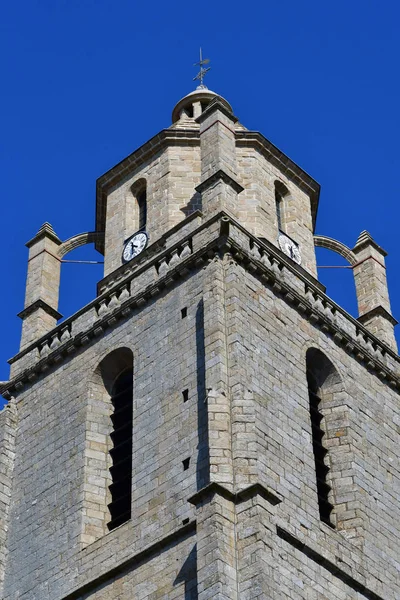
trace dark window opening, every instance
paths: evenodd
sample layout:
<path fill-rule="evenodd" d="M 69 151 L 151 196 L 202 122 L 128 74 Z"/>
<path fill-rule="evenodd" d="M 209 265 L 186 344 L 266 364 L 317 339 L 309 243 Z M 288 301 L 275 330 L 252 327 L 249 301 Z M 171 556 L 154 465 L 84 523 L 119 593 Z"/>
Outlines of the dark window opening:
<path fill-rule="evenodd" d="M 284 214 L 284 207 L 285 197 L 289 195 L 288 189 L 279 181 L 275 181 L 275 202 L 276 212 L 277 218 L 278 230 L 283 232 L 285 231 Z"/>
<path fill-rule="evenodd" d="M 329 499 L 331 488 L 327 480 L 330 469 L 326 462 L 326 458 L 329 451 L 324 447 L 323 440 L 325 433 L 321 425 L 324 417 L 321 411 L 321 399 L 317 393 L 317 390 L 313 384 L 311 375 L 308 376 L 309 394 L 309 400 L 312 431 L 312 441 L 314 458 L 320 520 L 332 527 L 331 514 L 333 510 L 333 506 Z"/>
<path fill-rule="evenodd" d="M 114 409 L 111 419 L 113 427 L 111 438 L 113 446 L 110 452 L 112 463 L 110 470 L 112 483 L 109 487 L 111 494 L 111 501 L 108 506 L 111 518 L 107 528 L 111 530 L 128 521 L 131 517 L 132 475 L 132 436 L 133 394 L 133 369 L 128 369 L 118 376 L 113 386 L 111 399 Z"/>
<path fill-rule="evenodd" d="M 181 310 L 181 316 L 182 320 L 184 318 L 186 318 L 187 314 L 187 309 L 186 307 L 182 309 Z"/>
<path fill-rule="evenodd" d="M 139 230 L 144 230 L 146 229 L 147 221 L 147 193 L 145 188 L 138 196 L 137 199 L 139 211 Z"/>
<path fill-rule="evenodd" d="M 282 228 L 282 198 L 281 196 L 277 190 L 275 190 L 275 194 L 276 212 L 277 216 L 278 228 L 281 232 Z"/>
<path fill-rule="evenodd" d="M 188 470 L 189 468 L 190 461 L 190 457 L 188 458 L 187 458 L 182 461 L 183 467 L 184 470 Z"/>
<path fill-rule="evenodd" d="M 188 401 L 189 393 L 188 389 L 185 389 L 182 393 L 183 398 L 183 402 L 187 402 Z"/>
<path fill-rule="evenodd" d="M 189 523 L 189 518 L 186 518 L 182 520 L 182 524 L 185 525 Z"/>

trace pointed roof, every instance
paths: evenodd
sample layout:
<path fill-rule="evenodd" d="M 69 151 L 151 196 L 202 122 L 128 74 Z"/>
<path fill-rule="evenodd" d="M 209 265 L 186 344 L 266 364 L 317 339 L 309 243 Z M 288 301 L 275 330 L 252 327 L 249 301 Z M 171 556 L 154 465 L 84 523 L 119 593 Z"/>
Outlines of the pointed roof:
<path fill-rule="evenodd" d="M 373 247 L 386 257 L 387 253 L 383 248 L 379 246 L 368 231 L 363 230 L 359 235 L 355 245 L 353 249 L 355 252 L 359 251 L 368 245 Z"/>
<path fill-rule="evenodd" d="M 35 236 L 25 244 L 29 248 L 35 243 L 44 237 L 47 237 L 51 239 L 60 246 L 62 242 L 57 235 L 54 230 L 52 226 L 49 222 L 45 222 L 40 228 Z"/>

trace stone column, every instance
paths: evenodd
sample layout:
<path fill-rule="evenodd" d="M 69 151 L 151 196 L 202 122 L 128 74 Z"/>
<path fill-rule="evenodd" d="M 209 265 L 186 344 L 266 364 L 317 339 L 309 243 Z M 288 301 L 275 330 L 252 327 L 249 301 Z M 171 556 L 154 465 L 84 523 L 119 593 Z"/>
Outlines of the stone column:
<path fill-rule="evenodd" d="M 29 248 L 28 269 L 24 309 L 18 316 L 23 320 L 20 350 L 21 350 L 48 332 L 56 326 L 57 322 L 62 316 L 58 311 L 58 306 L 61 260 L 57 254 L 58 246 L 62 243 L 49 223 L 45 223 L 33 239 L 25 245 Z"/>
<path fill-rule="evenodd" d="M 234 124 L 238 121 L 217 96 L 209 105 L 200 116 L 196 119 L 200 126 L 201 166 L 201 183 L 196 189 L 202 196 L 202 211 L 207 217 L 224 210 L 237 218 L 238 214 L 238 205 L 237 196 L 244 188 L 236 181 L 236 156 Z"/>
<path fill-rule="evenodd" d="M 385 262 L 384 258 L 387 254 L 373 239 L 367 231 L 362 231 L 352 252 L 357 256 L 358 263 L 353 267 L 359 314 L 358 320 L 397 353 L 397 346 L 394 334 L 394 327 L 397 323 L 391 313 L 390 303 L 387 283 Z"/>

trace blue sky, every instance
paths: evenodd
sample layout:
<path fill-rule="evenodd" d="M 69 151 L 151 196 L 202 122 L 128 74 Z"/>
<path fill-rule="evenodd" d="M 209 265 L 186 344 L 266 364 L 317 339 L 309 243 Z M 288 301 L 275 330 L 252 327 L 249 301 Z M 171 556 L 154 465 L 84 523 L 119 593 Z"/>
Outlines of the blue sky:
<path fill-rule="evenodd" d="M 124 0 L 22 0 L 2 4 L 0 23 L 0 51 L 2 66 L 0 160 L 2 179 L 0 202 L 2 233 L 0 240 L 1 281 L 0 312 L 0 380 L 8 379 L 7 359 L 18 351 L 21 323 L 16 314 L 23 308 L 27 254 L 24 244 L 48 220 L 62 239 L 94 228 L 95 179 L 160 130 L 170 125 L 172 108 L 179 98 L 194 89 L 193 77 L 200 44 L 212 65 L 206 84 L 229 100 L 243 124 L 264 134 L 322 185 L 317 231 L 353 246 L 361 230 L 366 229 L 389 253 L 387 264 L 393 314 L 400 318 L 400 254 L 398 228 L 400 87 L 398 75 L 400 6 L 395 1 L 378 2 L 354 0 L 347 2 L 296 1 L 208 2 L 139 2 Z M 101 266 L 64 264 L 62 272 L 60 310 L 66 317 L 94 297 L 96 281 L 102 277 Z M 330 296 L 355 315 L 355 294 L 350 269 L 323 269 L 320 274 Z M 68 259 L 102 260 L 88 245 L 69 254 Z M 345 265 L 339 256 L 320 250 L 318 264 Z"/>

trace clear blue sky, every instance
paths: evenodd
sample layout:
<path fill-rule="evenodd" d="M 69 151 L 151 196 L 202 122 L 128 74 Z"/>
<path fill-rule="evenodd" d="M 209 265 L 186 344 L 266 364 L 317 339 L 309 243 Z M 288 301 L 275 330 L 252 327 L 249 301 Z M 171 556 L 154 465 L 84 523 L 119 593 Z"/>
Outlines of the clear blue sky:
<path fill-rule="evenodd" d="M 180 97 L 194 89 L 195 62 L 200 44 L 213 66 L 206 84 L 229 100 L 243 124 L 262 133 L 322 184 L 317 231 L 353 246 L 361 230 L 367 229 L 388 252 L 387 266 L 393 313 L 400 319 L 400 249 L 398 241 L 400 184 L 399 113 L 400 100 L 398 28 L 400 5 L 395 2 L 296 0 L 237 2 L 233 1 L 195 2 L 136 2 L 132 0 L 23 0 L 3 3 L 0 21 L 0 48 L 2 74 L 0 163 L 2 173 L 0 259 L 1 263 L 0 380 L 8 379 L 7 359 L 18 351 L 21 322 L 15 315 L 23 308 L 27 253 L 24 243 L 48 220 L 62 239 L 94 228 L 95 179 L 160 130 L 169 126 L 172 107 Z M 102 277 L 100 266 L 63 265 L 60 310 L 66 317 L 95 296 L 95 282 Z M 354 315 L 355 297 L 350 270 L 321 270 L 321 278 L 328 286 L 328 293 Z M 88 245 L 67 256 L 71 259 L 100 259 Z M 317 258 L 320 264 L 344 264 L 339 257 L 322 250 Z"/>

